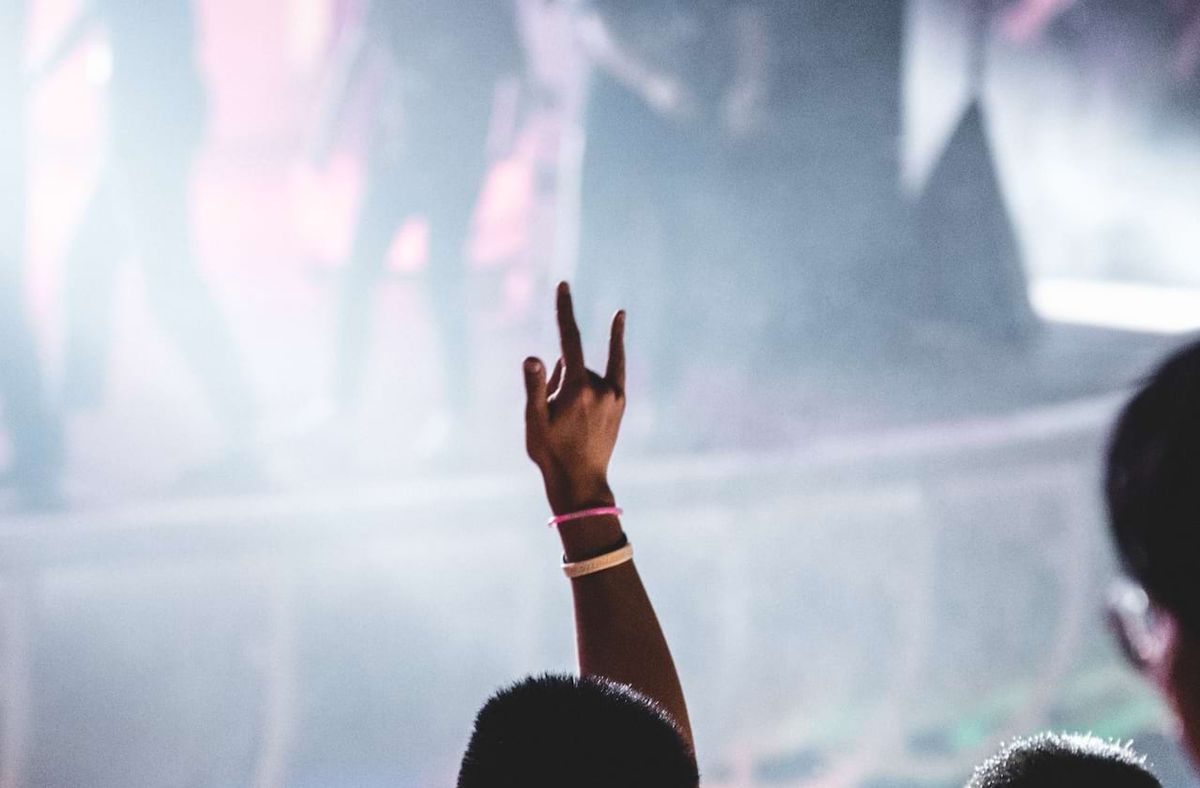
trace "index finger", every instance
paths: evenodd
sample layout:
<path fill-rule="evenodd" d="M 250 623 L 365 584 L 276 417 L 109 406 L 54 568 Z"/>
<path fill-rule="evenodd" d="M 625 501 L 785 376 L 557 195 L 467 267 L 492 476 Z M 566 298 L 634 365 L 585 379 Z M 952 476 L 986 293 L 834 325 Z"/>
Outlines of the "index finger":
<path fill-rule="evenodd" d="M 564 366 L 564 376 L 569 379 L 583 377 L 586 371 L 580 333 L 573 312 L 573 305 L 569 285 L 564 281 L 559 284 L 557 291 L 556 309 Z"/>

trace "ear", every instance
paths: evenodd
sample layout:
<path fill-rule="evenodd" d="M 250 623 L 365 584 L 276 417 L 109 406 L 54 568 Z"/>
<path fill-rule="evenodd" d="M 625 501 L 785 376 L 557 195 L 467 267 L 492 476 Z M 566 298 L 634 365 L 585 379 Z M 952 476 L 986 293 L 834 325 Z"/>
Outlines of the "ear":
<path fill-rule="evenodd" d="M 1187 649 L 1188 645 L 1182 635 L 1182 631 L 1175 615 L 1155 605 L 1154 611 L 1157 622 L 1154 654 L 1147 654 L 1145 674 L 1165 697 L 1172 697 L 1172 677 L 1179 660 L 1183 655 L 1181 651 Z"/>
<path fill-rule="evenodd" d="M 1200 672 L 1200 639 L 1188 632 L 1173 614 L 1159 610 L 1163 647 L 1158 659 L 1148 666 L 1147 675 L 1174 712 L 1179 735 L 1191 755 L 1193 763 L 1200 767 L 1200 683 L 1196 679 Z"/>

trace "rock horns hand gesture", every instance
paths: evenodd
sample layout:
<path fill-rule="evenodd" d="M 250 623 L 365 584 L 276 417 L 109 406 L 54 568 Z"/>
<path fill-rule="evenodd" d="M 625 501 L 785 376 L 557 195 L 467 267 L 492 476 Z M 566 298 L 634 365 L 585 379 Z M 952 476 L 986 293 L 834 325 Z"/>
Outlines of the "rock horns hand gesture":
<path fill-rule="evenodd" d="M 527 397 L 526 414 L 526 446 L 528 454 L 541 471 L 552 510 L 557 514 L 598 506 L 610 506 L 614 502 L 607 480 L 608 465 L 615 446 L 625 406 L 625 360 L 624 343 L 625 311 L 618 311 L 612 321 L 607 369 L 603 377 L 585 366 L 581 336 L 575 319 L 569 286 L 564 282 L 557 287 L 557 320 L 561 343 L 561 355 L 547 383 L 543 361 L 532 357 L 525 360 L 524 368 Z"/>

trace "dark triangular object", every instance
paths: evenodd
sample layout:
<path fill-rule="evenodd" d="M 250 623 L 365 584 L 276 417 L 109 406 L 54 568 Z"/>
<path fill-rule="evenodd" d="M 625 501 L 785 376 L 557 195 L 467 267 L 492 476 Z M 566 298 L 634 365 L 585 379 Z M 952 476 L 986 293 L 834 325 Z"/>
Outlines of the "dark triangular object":
<path fill-rule="evenodd" d="M 1019 246 L 998 178 L 980 101 L 976 99 L 968 106 L 935 167 L 918 202 L 917 215 L 924 260 L 923 308 L 929 318 L 960 326 L 991 339 L 1018 342 L 1029 340 L 1039 324 L 1031 309 Z"/>

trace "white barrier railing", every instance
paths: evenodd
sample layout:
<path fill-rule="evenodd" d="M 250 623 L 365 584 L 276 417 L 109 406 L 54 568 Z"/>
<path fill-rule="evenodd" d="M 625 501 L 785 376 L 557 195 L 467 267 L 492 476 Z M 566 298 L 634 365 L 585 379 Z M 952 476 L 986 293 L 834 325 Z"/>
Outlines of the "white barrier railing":
<path fill-rule="evenodd" d="M 539 511 L 533 473 L 523 468 L 511 474 L 407 481 L 349 489 L 233 498 L 143 503 L 12 519 L 0 532 L 3 650 L 0 666 L 0 788 L 22 788 L 30 744 L 32 632 L 30 616 L 42 574 L 65 566 L 112 567 L 168 561 L 192 564 L 249 560 L 267 605 L 260 742 L 255 784 L 261 788 L 282 786 L 295 736 L 298 673 L 292 561 L 313 551 L 371 549 L 371 545 L 418 540 L 461 552 L 466 539 L 459 528 L 451 538 L 436 522 L 477 523 L 468 539 L 481 549 L 459 555 L 463 561 L 493 562 L 496 553 L 528 540 L 526 521 Z M 677 518 L 676 500 L 686 499 L 689 512 L 734 505 L 738 519 L 757 509 L 759 519 L 770 523 L 774 506 L 801 511 L 877 511 L 882 517 L 908 510 L 916 522 L 933 499 L 1049 496 L 1060 503 L 1066 515 L 1060 636 L 1041 667 L 1028 703 L 1008 726 L 1013 734 L 1034 728 L 1076 652 L 1088 613 L 1087 564 L 1070 560 L 1096 538 L 1094 502 L 1095 452 L 1118 399 L 1103 398 L 1019 413 L 1003 418 L 931 425 L 822 443 L 784 454 L 694 456 L 626 463 L 616 483 L 641 512 L 664 506 Z M 939 763 L 904 757 L 898 716 L 915 691 L 919 668 L 931 645 L 921 632 L 932 592 L 916 570 L 904 581 L 913 601 L 908 639 L 898 646 L 895 672 L 858 747 L 840 757 L 823 776 L 821 785 L 850 784 L 886 760 L 912 773 L 945 775 L 962 766 L 958 758 Z M 733 563 L 710 593 L 723 600 L 720 653 L 727 676 L 749 671 L 748 587 L 756 568 L 747 560 Z M 794 735 L 750 726 L 724 747 L 721 756 L 731 767 L 729 779 L 709 784 L 754 785 L 753 763 L 800 744 Z M 726 555 L 737 555 L 739 540 L 718 528 L 706 534 Z M 932 526 L 919 535 L 916 556 L 926 555 L 938 536 Z M 852 483 L 828 484 L 828 478 L 853 473 Z"/>

